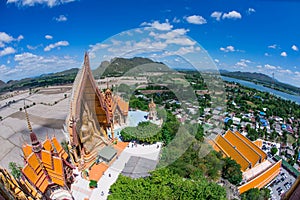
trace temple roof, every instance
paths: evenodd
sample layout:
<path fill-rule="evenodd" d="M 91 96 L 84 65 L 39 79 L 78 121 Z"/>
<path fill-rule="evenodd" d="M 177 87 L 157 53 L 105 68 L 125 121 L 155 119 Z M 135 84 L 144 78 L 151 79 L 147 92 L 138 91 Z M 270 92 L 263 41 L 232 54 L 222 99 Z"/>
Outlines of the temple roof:
<path fill-rule="evenodd" d="M 74 81 L 69 115 L 67 119 L 68 121 L 71 144 L 77 146 L 80 144 L 78 135 L 80 130 L 78 130 L 77 123 L 80 125 L 83 110 L 87 107 L 92 116 L 94 121 L 109 128 L 113 122 L 113 117 L 117 108 L 121 113 L 122 115 L 127 116 L 128 114 L 129 104 L 120 97 L 112 95 L 112 91 L 108 88 L 102 93 L 97 86 L 95 81 L 91 70 L 89 61 L 89 57 L 87 53 L 85 53 L 84 58 L 84 63 L 82 69 L 78 73 Z"/>
<path fill-rule="evenodd" d="M 61 146 L 55 136 L 51 140 L 47 137 L 42 146 L 42 150 L 38 154 L 33 151 L 33 146 L 24 143 L 22 150 L 23 150 L 24 158 L 26 163 L 22 170 L 22 172 L 27 179 L 34 185 L 36 186 L 38 190 L 44 193 L 49 185 L 54 183 L 61 186 L 65 186 L 64 173 L 64 164 L 63 160 L 66 160 L 68 156 L 67 154 Z M 32 135 L 35 142 L 39 142 L 35 134 L 35 137 Z"/>

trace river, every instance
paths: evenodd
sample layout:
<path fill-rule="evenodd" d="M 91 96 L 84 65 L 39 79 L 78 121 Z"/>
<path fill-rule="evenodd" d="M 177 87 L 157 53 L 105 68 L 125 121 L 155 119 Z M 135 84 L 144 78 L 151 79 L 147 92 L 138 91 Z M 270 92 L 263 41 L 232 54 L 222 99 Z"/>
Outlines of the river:
<path fill-rule="evenodd" d="M 261 86 L 263 85 L 256 84 L 252 82 L 242 80 L 229 77 L 221 76 L 222 79 L 229 82 L 236 82 L 247 87 L 253 88 L 264 92 L 268 92 L 273 94 L 284 99 L 293 101 L 297 103 L 298 104 L 300 104 L 300 96 L 293 95 L 289 94 L 276 90 L 267 87 Z"/>

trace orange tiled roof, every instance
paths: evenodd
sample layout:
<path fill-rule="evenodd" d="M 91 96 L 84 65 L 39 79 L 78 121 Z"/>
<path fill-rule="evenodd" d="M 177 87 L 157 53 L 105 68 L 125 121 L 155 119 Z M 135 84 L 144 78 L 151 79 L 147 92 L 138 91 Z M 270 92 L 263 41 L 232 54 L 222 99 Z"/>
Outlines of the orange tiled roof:
<path fill-rule="evenodd" d="M 235 134 L 251 147 L 253 149 L 258 153 L 260 154 L 261 158 L 261 162 L 265 160 L 267 158 L 267 154 L 263 151 L 257 146 L 253 143 L 246 137 L 237 131 L 236 130 Z"/>
<path fill-rule="evenodd" d="M 49 182 L 45 173 L 44 172 L 39 160 L 38 159 L 36 156 L 36 154 L 32 153 L 28 158 L 27 160 L 28 162 L 24 167 L 22 170 L 23 174 L 28 178 L 30 182 L 34 185 L 43 193 L 45 192 L 49 184 Z"/>
<path fill-rule="evenodd" d="M 61 186 L 65 185 L 63 165 L 63 159 L 67 159 L 68 155 L 61 146 L 55 136 L 51 140 L 47 138 L 43 143 L 43 148 L 40 153 L 40 158 L 32 150 L 32 146 L 27 144 L 23 145 L 22 149 L 27 162 L 23 169 L 23 173 L 31 183 L 37 187 L 43 194 L 51 182 L 51 181 L 56 184 Z M 56 150 L 58 157 L 52 154 L 53 150 Z M 47 177 L 48 175 L 51 180 L 50 182 Z"/>
<path fill-rule="evenodd" d="M 237 163 L 241 165 L 241 170 L 244 171 L 248 169 L 250 165 L 250 162 L 238 151 L 230 144 L 230 142 L 222 136 L 220 135 L 218 135 L 215 140 L 216 145 L 221 149 L 223 153 L 225 153 L 226 156 L 230 157 L 236 161 Z"/>
<path fill-rule="evenodd" d="M 120 109 L 123 115 L 128 115 L 129 105 L 129 103 L 125 101 L 119 96 L 114 96 L 113 107 L 113 111 L 112 109 L 113 113 L 114 113 L 117 107 Z"/>
<path fill-rule="evenodd" d="M 53 149 L 51 142 L 51 140 L 47 137 L 45 141 L 44 140 L 43 145 L 44 149 L 51 152 Z"/>
<path fill-rule="evenodd" d="M 262 144 L 263 144 L 262 140 L 257 140 L 253 142 L 254 144 L 260 148 L 262 148 Z"/>
<path fill-rule="evenodd" d="M 68 155 L 62 147 L 56 138 L 57 137 L 53 137 L 52 140 L 52 142 L 54 146 L 55 147 L 57 152 L 61 158 L 66 159 L 67 159 Z"/>
<path fill-rule="evenodd" d="M 265 186 L 266 185 L 280 173 L 281 161 L 281 160 L 279 161 L 266 171 L 258 176 L 252 180 L 239 187 L 238 187 L 240 194 L 243 193 L 252 188 L 259 188 L 259 189 Z"/>
<path fill-rule="evenodd" d="M 32 147 L 30 145 L 26 144 L 25 143 L 22 147 L 22 149 L 25 159 L 32 153 Z"/>
<path fill-rule="evenodd" d="M 251 164 L 251 167 L 253 167 L 261 160 L 261 156 L 250 146 L 242 139 L 235 134 L 229 130 L 228 130 L 224 136 L 230 143 L 230 144 L 234 146 L 236 150 L 240 152 Z"/>
<path fill-rule="evenodd" d="M 89 176 L 89 180 L 93 180 L 98 181 L 102 176 L 104 172 L 108 169 L 108 165 L 103 162 L 101 162 L 101 163 L 97 165 L 98 164 L 93 165 L 90 171 Z"/>

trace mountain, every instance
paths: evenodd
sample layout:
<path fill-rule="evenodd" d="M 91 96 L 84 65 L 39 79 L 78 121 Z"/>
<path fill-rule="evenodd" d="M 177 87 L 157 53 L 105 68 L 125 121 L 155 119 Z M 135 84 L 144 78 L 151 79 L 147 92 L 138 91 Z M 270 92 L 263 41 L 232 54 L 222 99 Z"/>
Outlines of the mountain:
<path fill-rule="evenodd" d="M 37 77 L 31 78 L 26 78 L 19 80 L 11 80 L 9 81 L 5 84 L 1 86 L 1 81 L 0 84 L 0 92 L 3 92 L 17 90 L 32 88 L 39 87 L 54 85 L 58 85 L 70 83 L 73 83 L 79 69 L 77 68 L 73 68 L 61 72 L 46 74 L 41 75 Z"/>
<path fill-rule="evenodd" d="M 279 81 L 270 77 L 270 76 L 261 73 L 243 72 L 239 71 L 231 72 L 224 70 L 220 70 L 220 74 L 223 76 L 225 76 L 243 80 L 250 81 L 258 84 L 262 84 L 264 86 L 272 88 L 274 87 L 274 89 L 292 94 L 299 95 L 300 93 L 300 88 L 295 86 L 290 85 Z"/>
<path fill-rule="evenodd" d="M 0 81 L 0 88 L 4 87 L 6 84 L 6 83 L 1 80 Z"/>
<path fill-rule="evenodd" d="M 253 82 L 254 81 L 259 81 L 271 83 L 273 82 L 273 80 L 270 76 L 260 73 L 253 72 L 255 73 L 249 72 L 244 72 L 238 71 L 232 72 L 224 71 L 220 71 L 221 75 L 228 76 L 245 80 L 246 79 Z M 279 82 L 276 80 L 274 80 L 274 82 Z"/>
<path fill-rule="evenodd" d="M 102 62 L 98 68 L 92 71 L 95 77 L 96 78 L 100 78 L 100 76 L 105 77 L 111 77 L 113 76 L 118 77 L 123 75 L 130 70 L 136 67 L 137 66 L 150 63 L 157 63 L 151 60 L 151 59 L 139 57 L 135 57 L 133 58 L 128 58 L 130 59 L 124 58 L 115 58 L 110 61 L 111 62 L 106 61 Z"/>

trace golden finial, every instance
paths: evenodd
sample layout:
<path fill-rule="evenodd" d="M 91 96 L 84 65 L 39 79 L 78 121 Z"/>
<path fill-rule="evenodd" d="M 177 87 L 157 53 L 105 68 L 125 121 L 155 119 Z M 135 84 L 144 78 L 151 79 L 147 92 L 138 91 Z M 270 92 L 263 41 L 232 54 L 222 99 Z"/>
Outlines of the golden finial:
<path fill-rule="evenodd" d="M 30 123 L 29 117 L 26 109 L 25 98 L 24 100 L 24 104 L 25 116 L 26 118 L 29 131 L 32 133 L 32 127 Z"/>

